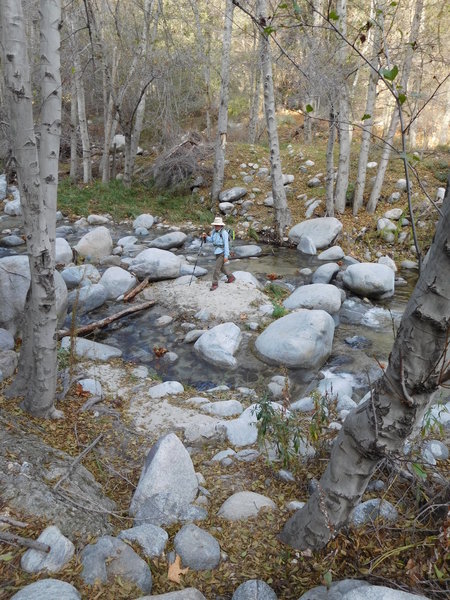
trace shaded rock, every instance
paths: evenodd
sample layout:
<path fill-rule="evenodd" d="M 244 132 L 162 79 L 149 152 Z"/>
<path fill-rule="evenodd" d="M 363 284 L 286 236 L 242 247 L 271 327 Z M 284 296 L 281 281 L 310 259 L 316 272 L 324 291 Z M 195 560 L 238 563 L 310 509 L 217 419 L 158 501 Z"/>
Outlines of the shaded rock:
<path fill-rule="evenodd" d="M 0 329 L 0 352 L 2 352 L 8 350 L 13 350 L 15 346 L 14 338 L 10 333 L 10 332 L 5 329 Z"/>
<path fill-rule="evenodd" d="M 181 558 L 183 566 L 188 567 L 196 571 L 208 570 L 216 568 L 219 564 L 221 555 L 219 543 L 212 535 L 193 524 L 184 525 L 176 535 L 174 541 L 174 547 L 176 552 Z"/>
<path fill-rule="evenodd" d="M 318 259 L 321 260 L 333 261 L 340 260 L 346 255 L 340 246 L 333 246 L 318 255 Z"/>
<path fill-rule="evenodd" d="M 247 189 L 243 187 L 234 187 L 227 190 L 222 191 L 219 195 L 219 202 L 234 202 L 238 200 L 242 197 L 247 194 Z"/>
<path fill-rule="evenodd" d="M 76 306 L 75 311 L 77 315 L 83 315 L 103 305 L 106 301 L 108 297 L 106 288 L 100 284 L 87 285 L 76 290 L 71 291 L 68 296 L 69 310 Z"/>
<path fill-rule="evenodd" d="M 220 202 L 219 205 L 219 210 L 224 214 L 231 214 L 235 208 L 234 204 L 231 202 Z"/>
<path fill-rule="evenodd" d="M 130 270 L 140 278 L 148 277 L 152 281 L 167 279 L 172 279 L 178 277 L 180 273 L 181 258 L 169 251 L 156 248 L 150 248 L 138 254 L 130 263 Z"/>
<path fill-rule="evenodd" d="M 141 547 L 146 557 L 149 558 L 157 557 L 162 555 L 166 546 L 168 539 L 168 535 L 166 531 L 160 527 L 150 524 L 143 524 L 120 532 L 118 536 L 119 539 L 135 542 Z"/>
<path fill-rule="evenodd" d="M 236 493 L 231 496 L 223 503 L 218 512 L 218 515 L 229 521 L 243 520 L 253 516 L 256 516 L 262 508 L 276 509 L 275 503 L 267 497 L 253 492 L 244 491 Z"/>
<path fill-rule="evenodd" d="M 63 238 L 56 238 L 55 243 L 55 261 L 56 265 L 66 265 L 72 262 L 73 258 L 73 254 L 72 249 L 67 241 Z"/>
<path fill-rule="evenodd" d="M 386 500 L 372 499 L 361 503 L 354 508 L 349 518 L 349 523 L 357 527 L 376 520 L 379 518 L 389 521 L 396 521 L 398 517 L 398 512 L 392 504 Z"/>
<path fill-rule="evenodd" d="M 304 221 L 294 226 L 289 232 L 288 236 L 291 242 L 298 244 L 300 242 L 300 238 L 304 235 L 308 236 L 313 242 L 317 249 L 327 248 L 335 239 L 342 230 L 342 223 L 337 219 L 333 217 L 320 217 L 322 218 L 313 219 Z"/>
<path fill-rule="evenodd" d="M 428 600 L 423 596 L 397 590 L 383 586 L 379 586 L 373 585 L 365 581 L 361 581 L 352 579 L 348 579 L 337 582 L 333 582 L 329 589 L 325 586 L 320 586 L 312 589 L 301 596 L 299 600 Z"/>
<path fill-rule="evenodd" d="M 194 347 L 196 351 L 205 361 L 215 365 L 228 368 L 237 368 L 237 362 L 233 355 L 234 355 L 238 348 L 242 338 L 242 334 L 238 326 L 230 322 L 218 325 L 209 330 L 205 333 L 195 342 Z"/>
<path fill-rule="evenodd" d="M 26 243 L 22 238 L 16 235 L 10 235 L 6 236 L 0 240 L 0 246 L 7 247 L 15 247 L 23 245 Z"/>
<path fill-rule="evenodd" d="M 71 560 L 74 554 L 74 545 L 69 539 L 62 535 L 57 526 L 49 526 L 38 537 L 37 541 L 49 546 L 51 550 L 47 553 L 33 549 L 29 549 L 21 556 L 21 568 L 28 573 L 34 573 L 44 571 L 51 573 L 56 573 L 64 568 L 67 563 Z"/>
<path fill-rule="evenodd" d="M 317 251 L 316 245 L 309 235 L 304 234 L 300 238 L 300 240 L 297 246 L 297 250 L 304 254 L 311 255 L 316 255 Z"/>
<path fill-rule="evenodd" d="M 353 337 L 348 337 L 344 340 L 346 344 L 347 344 L 351 347 L 357 349 L 361 349 L 368 348 L 372 346 L 372 341 L 367 338 L 363 336 L 351 336 Z"/>
<path fill-rule="evenodd" d="M 350 265 L 343 274 L 343 281 L 346 287 L 355 293 L 364 297 L 375 298 L 385 298 L 394 295 L 394 272 L 387 265 L 368 263 L 361 263 L 356 265 Z"/>
<path fill-rule="evenodd" d="M 84 338 L 73 338 L 73 351 L 78 358 L 105 361 L 115 357 L 119 357 L 123 354 L 121 350 L 112 346 L 95 342 Z M 71 338 L 67 336 L 62 339 L 61 348 L 68 350 L 71 350 Z"/>
<path fill-rule="evenodd" d="M 326 311 L 318 310 L 297 309 L 297 311 L 285 316 L 270 324 L 267 328 L 256 340 L 255 347 L 264 360 L 271 364 L 285 365 L 289 367 L 307 369 L 317 369 L 323 364 L 331 353 L 335 325 L 333 319 Z"/>
<path fill-rule="evenodd" d="M 136 278 L 132 274 L 121 268 L 116 266 L 114 266 L 107 269 L 103 274 L 100 280 L 100 284 L 105 288 L 107 299 L 115 299 L 124 294 L 125 294 L 135 286 L 137 282 Z"/>
<path fill-rule="evenodd" d="M 290 383 L 288 378 L 284 376 L 273 376 L 268 384 L 268 388 L 274 398 L 280 398 L 283 394 L 284 389 L 289 386 Z"/>
<path fill-rule="evenodd" d="M 182 590 L 174 592 L 170 592 L 165 594 L 148 596 L 142 597 L 137 600 L 206 600 L 206 599 L 201 592 L 194 588 L 187 588 Z"/>
<path fill-rule="evenodd" d="M 110 232 L 106 227 L 100 226 L 85 234 L 74 247 L 75 249 L 80 255 L 93 261 L 97 261 L 102 258 L 111 254 L 113 248 L 113 244 Z"/>
<path fill-rule="evenodd" d="M 314 273 L 312 279 L 312 283 L 316 284 L 319 283 L 328 284 L 334 277 L 339 271 L 339 265 L 335 263 L 328 263 L 318 267 Z"/>
<path fill-rule="evenodd" d="M 178 522 L 188 522 L 204 520 L 209 516 L 206 511 L 200 507 L 186 502 L 175 495 L 171 492 L 165 492 L 153 495 L 145 500 L 138 508 L 136 513 L 134 522 L 136 526 L 144 524 L 152 524 L 156 526 L 166 527 Z"/>
<path fill-rule="evenodd" d="M 135 515 L 138 509 L 146 500 L 157 494 L 168 494 L 184 503 L 188 504 L 194 500 L 198 491 L 198 483 L 194 468 L 189 454 L 180 440 L 175 434 L 171 433 L 160 438 L 148 453 L 142 473 L 130 505 L 130 514 Z"/>
<path fill-rule="evenodd" d="M 262 253 L 262 249 L 258 245 L 249 245 L 237 246 L 233 246 L 232 250 L 234 254 L 237 258 L 246 258 L 259 255 Z"/>
<path fill-rule="evenodd" d="M 11 350 L 6 350 L 4 351 L 0 351 L 0 370 L 4 378 L 11 377 L 14 373 L 17 367 L 18 363 L 18 356 L 15 351 Z"/>
<path fill-rule="evenodd" d="M 152 215 L 148 214 L 140 214 L 133 222 L 133 229 L 135 230 L 141 228 L 150 229 L 153 225 L 154 221 L 154 217 Z"/>
<path fill-rule="evenodd" d="M 174 231 L 176 232 L 171 232 L 164 235 L 156 238 L 149 243 L 149 248 L 157 248 L 167 250 L 171 248 L 177 248 L 182 246 L 187 238 L 186 234 L 180 231 Z"/>
<path fill-rule="evenodd" d="M 97 268 L 93 265 L 88 263 L 86 264 L 72 267 L 68 267 L 61 272 L 61 275 L 65 282 L 69 290 L 79 286 L 89 285 L 92 283 L 99 283 L 101 276 Z"/>
<path fill-rule="evenodd" d="M 141 559 L 132 548 L 120 540 L 111 536 L 104 536 L 97 541 L 97 543 L 86 546 L 81 553 L 81 558 L 83 566 L 83 570 L 81 576 L 85 583 L 93 585 L 97 582 L 106 583 L 109 581 L 113 581 L 116 576 L 120 576 L 123 581 L 132 583 L 138 587 L 144 592 L 150 592 L 152 585 L 152 578 L 150 570 L 146 562 Z"/>
<path fill-rule="evenodd" d="M 4 210 L 5 213 L 10 216 L 18 216 L 22 215 L 22 211 L 20 199 L 18 198 L 11 201 L 8 201 L 5 203 Z"/>
<path fill-rule="evenodd" d="M 324 310 L 330 314 L 334 314 L 338 312 L 341 306 L 341 295 L 340 290 L 333 285 L 317 283 L 298 287 L 290 296 L 283 301 L 283 306 L 291 311 L 299 308 L 316 309 Z"/>
<path fill-rule="evenodd" d="M 26 586 L 11 597 L 11 600 L 81 600 L 81 596 L 77 590 L 71 584 L 58 580 L 49 578 L 41 580 Z"/>
<path fill-rule="evenodd" d="M 270 586 L 261 580 L 248 580 L 239 586 L 234 593 L 231 600 L 277 600 L 277 596 Z"/>

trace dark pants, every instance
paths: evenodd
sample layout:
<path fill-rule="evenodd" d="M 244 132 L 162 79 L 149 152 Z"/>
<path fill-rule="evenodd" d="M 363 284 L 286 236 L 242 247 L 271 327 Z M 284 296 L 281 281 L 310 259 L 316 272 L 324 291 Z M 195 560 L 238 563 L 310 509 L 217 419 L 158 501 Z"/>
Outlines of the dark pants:
<path fill-rule="evenodd" d="M 213 276 L 213 283 L 218 283 L 219 275 L 220 277 L 220 272 L 223 272 L 228 278 L 231 274 L 228 265 L 224 263 L 224 254 L 222 253 L 217 255 Z"/>

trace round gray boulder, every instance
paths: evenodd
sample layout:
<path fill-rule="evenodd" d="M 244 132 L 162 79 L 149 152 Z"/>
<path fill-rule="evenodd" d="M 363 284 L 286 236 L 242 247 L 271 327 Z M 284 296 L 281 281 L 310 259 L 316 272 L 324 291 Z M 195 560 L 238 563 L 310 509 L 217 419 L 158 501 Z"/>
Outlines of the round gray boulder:
<path fill-rule="evenodd" d="M 233 594 L 232 600 L 277 600 L 277 596 L 270 586 L 261 580 L 249 580 L 240 585 Z"/>
<path fill-rule="evenodd" d="M 257 493 L 245 491 L 235 493 L 231 496 L 223 503 L 218 512 L 218 515 L 229 521 L 243 520 L 253 516 L 256 516 L 262 508 L 275 509 L 276 507 L 275 503 L 269 498 Z"/>
<path fill-rule="evenodd" d="M 11 597 L 11 600 L 80 600 L 81 596 L 74 586 L 66 582 L 50 578 L 41 580 L 40 580 L 25 587 Z"/>
<path fill-rule="evenodd" d="M 242 197 L 247 194 L 247 189 L 243 187 L 234 187 L 227 190 L 222 191 L 219 195 L 219 202 L 234 202 L 238 200 Z"/>
<path fill-rule="evenodd" d="M 317 249 L 327 248 L 336 238 L 342 230 L 342 223 L 337 219 L 333 217 L 321 217 L 321 218 L 306 220 L 294 226 L 289 232 L 288 236 L 290 241 L 296 244 L 300 242 L 301 237 L 305 235 L 311 239 Z"/>
<path fill-rule="evenodd" d="M 157 248 L 150 248 L 139 253 L 130 263 L 130 271 L 134 273 L 137 277 L 142 278 L 148 277 L 152 281 L 168 279 L 174 279 L 180 275 L 181 258 L 171 252 Z"/>
<path fill-rule="evenodd" d="M 350 265 L 343 274 L 343 284 L 354 293 L 363 297 L 376 298 L 386 298 L 394 295 L 394 287 L 395 275 L 392 269 L 385 265 L 376 263 L 359 263 L 361 264 Z"/>
<path fill-rule="evenodd" d="M 173 248 L 177 248 L 183 245 L 188 235 L 180 231 L 171 232 L 164 235 L 156 238 L 148 244 L 150 248 L 157 248 L 167 250 Z"/>
<path fill-rule="evenodd" d="M 103 226 L 95 228 L 83 236 L 75 246 L 75 249 L 80 255 L 93 261 L 97 261 L 106 256 L 111 254 L 113 247 L 113 242 L 109 230 Z"/>
<path fill-rule="evenodd" d="M 319 283 L 312 284 L 298 287 L 283 303 L 284 307 L 290 310 L 294 310 L 298 308 L 317 309 L 324 310 L 330 314 L 334 314 L 338 312 L 341 306 L 341 294 L 339 289 L 334 285 Z"/>
<path fill-rule="evenodd" d="M 208 570 L 216 568 L 219 564 L 221 555 L 219 543 L 212 535 L 193 524 L 186 524 L 176 535 L 174 541 L 174 547 L 176 552 L 181 558 L 183 566 L 185 566 L 196 571 Z"/>
<path fill-rule="evenodd" d="M 57 526 L 48 526 L 40 535 L 37 541 L 49 546 L 51 550 L 47 553 L 33 549 L 29 549 L 21 556 L 21 568 L 28 573 L 34 573 L 44 571 L 51 573 L 56 573 L 64 568 L 64 567 L 72 558 L 74 554 L 74 546 L 72 542 L 62 534 Z"/>
<path fill-rule="evenodd" d="M 332 317 L 326 312 L 322 310 L 314 310 L 300 309 L 279 319 L 270 324 L 267 328 L 257 339 L 255 343 L 256 350 L 263 360 L 271 364 L 284 365 L 288 367 L 306 369 L 317 369 L 321 367 L 331 353 L 335 325 Z"/>
<path fill-rule="evenodd" d="M 234 355 L 238 348 L 242 338 L 242 334 L 238 326 L 230 322 L 228 323 L 223 323 L 214 327 L 206 332 L 195 342 L 194 347 L 195 351 L 207 362 L 220 367 L 233 368 L 237 368 L 237 362 Z"/>
<path fill-rule="evenodd" d="M 100 280 L 100 284 L 106 289 L 106 299 L 115 299 L 124 294 L 125 294 L 135 286 L 137 282 L 136 277 L 124 269 L 118 267 L 112 266 L 105 271 Z"/>

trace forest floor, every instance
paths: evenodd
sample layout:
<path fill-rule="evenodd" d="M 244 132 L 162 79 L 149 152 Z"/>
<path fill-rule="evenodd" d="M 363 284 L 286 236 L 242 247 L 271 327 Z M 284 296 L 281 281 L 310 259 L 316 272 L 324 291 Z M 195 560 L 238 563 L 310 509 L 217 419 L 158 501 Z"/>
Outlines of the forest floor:
<path fill-rule="evenodd" d="M 439 504 L 433 477 L 408 483 L 400 479 L 390 464 L 384 463 L 375 476 L 385 482 L 383 497 L 399 508 L 400 518 L 393 526 L 376 522 L 359 529 L 345 528 L 321 552 L 301 553 L 280 544 L 277 536 L 290 514 L 284 506 L 288 500 L 307 498 L 310 479 L 320 476 L 328 459 L 327 434 L 321 429 L 308 433 L 317 451 L 315 460 L 290 464 L 296 482 L 281 481 L 276 475 L 279 465 L 274 468 L 263 454 L 252 464 L 236 462 L 227 467 L 209 461 L 219 447 L 210 446 L 199 449 L 191 455 L 196 471 L 201 471 L 206 480 L 205 486 L 211 493 L 207 521 L 199 524 L 214 535 L 227 556 L 214 571 L 199 572 L 187 571 L 180 584 L 169 581 L 167 556 L 152 561 L 153 595 L 193 586 L 202 591 L 208 600 L 229 600 L 239 584 L 248 579 L 259 578 L 270 584 L 281 600 L 297 600 L 301 594 L 318 584 L 348 577 L 366 579 L 374 583 L 419 592 L 435 600 L 443 599 L 448 593 L 448 521 L 431 507 Z M 0 392 L 0 429 L 4 427 L 21 435 L 37 435 L 45 442 L 76 457 L 102 432 L 102 446 L 93 450 L 81 461 L 102 486 L 103 492 L 116 502 L 117 509 L 111 519 L 116 532 L 132 526 L 128 508 L 141 471 L 146 450 L 156 441 L 134 429 L 128 407 L 136 381 L 131 374 L 132 365 L 111 361 L 121 375 L 122 396 L 107 395 L 104 403 L 111 413 L 94 418 L 92 413 L 80 411 L 87 395 L 75 384 L 59 407 L 66 417 L 58 421 L 45 421 L 29 416 Z M 202 230 L 212 220 L 205 186 L 198 195 L 161 193 L 145 182 L 126 191 L 117 181 L 106 188 L 97 183 L 86 186 L 74 186 L 63 180 L 60 190 L 59 209 L 72 217 L 108 213 L 117 221 L 133 218 L 144 211 L 159 216 L 167 223 L 181 226 L 189 220 Z M 324 190 L 307 188 L 307 181 L 317 173 L 325 171 L 325 137 L 319 136 L 313 145 L 307 146 L 293 137 L 297 126 L 291 122 L 280 129 L 283 171 L 296 176 L 288 199 L 293 225 L 304 218 L 304 204 L 296 198 L 303 193 L 323 200 L 316 214 L 321 217 L 324 208 Z M 367 250 L 389 255 L 395 260 L 416 259 L 409 246 L 384 244 L 376 235 L 376 221 L 391 205 L 385 201 L 395 189 L 395 180 L 404 177 L 400 161 L 393 161 L 388 170 L 381 200 L 374 216 L 363 212 L 356 218 L 352 216 L 350 207 L 340 216 L 344 229 L 340 244 L 347 253 L 362 259 Z M 278 511 L 260 513 L 257 518 L 231 523 L 217 517 L 218 508 L 232 492 L 242 489 L 261 493 L 271 498 L 279 507 Z M 86 587 L 81 578 L 82 566 L 78 554 L 57 577 L 73 584 L 81 592 L 83 600 L 128 600 L 143 595 L 119 579 L 112 584 Z M 23 548 L 1 544 L 0 553 L 0 600 L 8 599 L 19 589 L 43 576 L 25 574 L 19 566 Z M 268 167 L 268 147 L 233 142 L 228 145 L 225 188 L 242 185 L 239 164 L 251 162 Z M 423 185 L 434 200 L 437 187 L 445 187 L 449 161 L 449 151 L 440 150 L 428 152 L 416 166 Z M 414 203 L 419 219 L 425 224 L 418 228 L 419 243 L 425 251 L 431 242 L 437 214 L 425 198 L 417 182 L 413 180 Z M 36 539 L 48 523 L 19 514 L 9 515 L 29 523 L 19 534 Z M 257 202 L 251 212 L 261 224 L 272 224 L 273 212 Z M 265 199 L 270 184 L 256 181 L 248 186 L 261 188 L 256 201 Z M 186 389 L 185 394 L 170 400 L 176 406 L 197 393 L 196 389 Z M 307 173 L 299 173 L 299 167 L 308 158 L 316 163 Z M 123 429 L 117 426 L 117 415 L 130 432 L 124 448 Z M 406 194 L 394 207 L 401 207 L 407 215 Z M 168 528 L 170 548 L 178 527 Z M 147 166 L 152 157 L 141 157 L 138 166 Z M 73 540 L 78 550 L 91 540 Z M 357 164 L 357 154 L 352 157 L 352 174 Z M 440 467 L 449 472 L 450 460 Z M 378 160 L 376 149 L 370 160 Z"/>

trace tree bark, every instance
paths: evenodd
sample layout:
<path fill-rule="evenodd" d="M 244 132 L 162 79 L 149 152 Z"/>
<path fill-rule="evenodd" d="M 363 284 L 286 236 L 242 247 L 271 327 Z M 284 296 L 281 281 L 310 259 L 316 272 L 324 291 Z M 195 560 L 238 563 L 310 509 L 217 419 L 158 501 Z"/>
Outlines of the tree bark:
<path fill-rule="evenodd" d="M 213 179 L 211 193 L 212 206 L 218 201 L 219 194 L 222 189 L 224 180 L 225 157 L 227 138 L 228 114 L 229 82 L 230 53 L 234 7 L 232 0 L 226 0 L 223 37 L 221 76 L 220 103 L 219 107 L 217 136 L 215 150 L 215 157 Z"/>
<path fill-rule="evenodd" d="M 263 29 L 268 26 L 267 5 L 267 0 L 258 0 L 257 5 L 257 18 L 260 25 L 261 45 L 261 64 L 263 80 L 264 100 L 264 107 L 269 144 L 272 186 L 272 194 L 274 202 L 276 235 L 279 241 L 284 237 L 286 228 L 291 224 L 291 216 L 287 203 L 286 194 L 283 183 L 281 161 L 277 127 L 271 56 L 269 40 L 269 36 Z"/>
<path fill-rule="evenodd" d="M 331 107 L 329 119 L 329 130 L 326 155 L 326 163 L 327 167 L 326 176 L 326 213 L 328 217 L 334 217 L 334 166 L 333 153 L 335 140 L 336 128 L 335 117 L 333 109 Z"/>
<path fill-rule="evenodd" d="M 33 101 L 24 16 L 21 3 L 16 0 L 4 0 L 2 4 L 1 21 L 4 75 L 6 84 L 11 146 L 18 176 L 31 278 L 25 310 L 21 350 L 17 375 L 7 392 L 8 396 L 23 396 L 25 409 L 35 415 L 44 417 L 59 416 L 54 408 L 56 380 L 56 303 L 54 277 L 54 249 L 49 236 L 48 221 L 55 221 L 55 206 L 52 201 L 47 208 L 44 199 L 43 176 L 48 186 L 55 185 L 55 190 L 46 189 L 51 195 L 55 193 L 58 177 L 57 167 L 59 142 L 61 91 L 55 88 L 59 79 L 59 33 L 60 21 L 59 2 L 41 1 L 41 53 L 44 57 L 46 82 L 42 82 L 42 102 L 41 155 L 44 166 L 40 165 L 34 129 L 33 114 Z M 55 113 L 52 117 L 45 105 L 48 101 Z"/>
<path fill-rule="evenodd" d="M 346 522 L 353 508 L 358 504 L 375 469 L 382 459 L 401 450 L 406 439 L 414 437 L 420 430 L 423 417 L 440 385 L 449 377 L 448 351 L 450 322 L 450 182 L 449 178 L 441 216 L 424 268 L 406 308 L 385 373 L 376 383 L 371 398 L 353 410 L 348 416 L 333 446 L 330 461 L 317 489 L 304 507 L 289 519 L 281 534 L 282 541 L 296 548 L 305 549 L 319 549 L 326 545 Z"/>
<path fill-rule="evenodd" d="M 254 144 L 256 143 L 260 101 L 261 73 L 261 65 L 260 61 L 261 51 L 260 49 L 261 39 L 256 28 L 254 28 L 254 39 L 253 50 L 254 58 L 252 68 L 253 68 L 252 83 L 252 93 L 249 119 L 248 140 L 249 144 Z"/>
<path fill-rule="evenodd" d="M 369 70 L 369 77 L 365 110 L 365 115 L 370 115 L 367 119 L 363 121 L 357 176 L 355 184 L 353 204 L 353 215 L 357 215 L 363 204 L 363 197 L 365 186 L 368 159 L 370 147 L 372 129 L 374 121 L 374 115 L 376 100 L 376 90 L 379 77 L 377 71 L 379 62 L 378 57 L 381 50 L 381 45 L 384 22 L 384 14 L 382 10 L 379 10 L 378 0 L 374 0 L 372 7 L 372 17 L 375 24 L 373 28 L 372 41 L 373 47 Z"/>
<path fill-rule="evenodd" d="M 346 196 L 349 178 L 350 158 L 350 147 L 351 143 L 350 134 L 350 117 L 349 98 L 345 64 L 348 56 L 348 44 L 340 40 L 338 54 L 342 71 L 342 77 L 341 88 L 339 93 L 337 111 L 337 122 L 339 145 L 339 158 L 337 176 L 335 190 L 335 208 L 340 214 L 344 213 L 346 204 Z M 337 26 L 344 37 L 347 35 L 347 0 L 338 0 L 336 8 L 339 18 Z"/>
<path fill-rule="evenodd" d="M 77 124 L 77 111 L 76 88 L 74 77 L 72 78 L 71 85 L 71 101 L 70 124 L 70 178 L 72 182 L 76 182 L 78 173 L 78 155 L 77 151 L 78 147 Z"/>
<path fill-rule="evenodd" d="M 396 105 L 392 114 L 391 121 L 385 144 L 377 173 L 375 182 L 366 208 L 368 213 L 374 213 L 379 199 L 390 156 L 395 134 L 399 121 L 398 107 Z M 403 94 L 407 94 L 408 83 L 412 62 L 414 50 L 416 46 L 420 26 L 424 0 L 416 0 L 415 10 L 408 42 L 406 46 L 406 51 L 401 80 L 401 90 Z"/>

